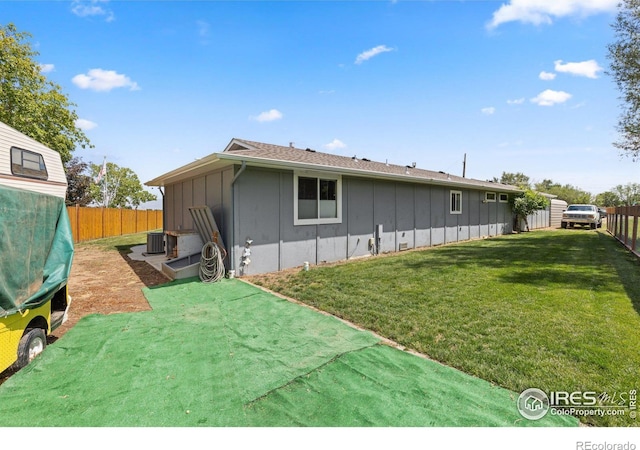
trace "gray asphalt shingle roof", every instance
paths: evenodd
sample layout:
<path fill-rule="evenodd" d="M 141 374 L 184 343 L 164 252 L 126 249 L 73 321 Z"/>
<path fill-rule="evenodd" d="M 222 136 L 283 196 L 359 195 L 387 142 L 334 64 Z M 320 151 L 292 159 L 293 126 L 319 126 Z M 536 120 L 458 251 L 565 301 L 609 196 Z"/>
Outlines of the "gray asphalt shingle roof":
<path fill-rule="evenodd" d="M 465 187 L 497 192 L 522 192 L 519 188 L 508 185 L 458 176 L 442 172 L 369 160 L 365 158 L 350 157 L 321 152 L 310 149 L 302 149 L 291 146 L 282 146 L 241 139 L 232 139 L 223 152 L 214 153 L 173 170 L 145 183 L 150 186 L 162 186 L 191 178 L 233 164 L 245 163 L 250 166 L 257 166 L 298 170 L 326 171 L 360 177 L 398 180 L 413 183 L 434 184 L 459 188 Z"/>
<path fill-rule="evenodd" d="M 442 172 L 423 169 L 410 166 L 403 166 L 369 160 L 364 158 L 350 157 L 320 152 L 310 149 L 302 149 L 289 146 L 282 146 L 240 139 L 234 139 L 221 155 L 228 154 L 272 162 L 282 162 L 306 165 L 312 165 L 325 168 L 345 169 L 349 171 L 382 175 L 390 175 L 398 177 L 407 176 L 407 181 L 413 181 L 417 178 L 436 181 L 446 184 L 467 185 L 501 191 L 520 191 L 517 187 L 491 182 L 466 178 Z"/>

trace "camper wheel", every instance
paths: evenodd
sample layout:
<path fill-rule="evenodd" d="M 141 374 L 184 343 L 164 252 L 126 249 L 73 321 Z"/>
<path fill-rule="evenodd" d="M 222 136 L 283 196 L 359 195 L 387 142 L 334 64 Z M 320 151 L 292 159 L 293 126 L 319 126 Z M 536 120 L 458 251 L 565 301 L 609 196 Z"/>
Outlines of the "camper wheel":
<path fill-rule="evenodd" d="M 18 358 L 15 364 L 18 369 L 25 367 L 28 364 L 46 348 L 46 336 L 44 330 L 40 328 L 35 328 L 27 331 L 23 336 L 20 341 L 18 349 Z"/>

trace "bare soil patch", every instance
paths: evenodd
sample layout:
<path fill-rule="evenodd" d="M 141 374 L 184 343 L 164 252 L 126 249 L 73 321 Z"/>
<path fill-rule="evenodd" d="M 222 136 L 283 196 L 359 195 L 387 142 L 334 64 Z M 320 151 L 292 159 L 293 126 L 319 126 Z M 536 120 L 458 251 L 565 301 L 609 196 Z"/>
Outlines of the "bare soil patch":
<path fill-rule="evenodd" d="M 107 314 L 133 312 L 151 310 L 149 305 L 141 290 L 145 287 L 158 285 L 170 281 L 165 275 L 155 269 L 147 262 L 130 260 L 127 255 L 114 250 L 102 250 L 90 247 L 78 246 L 75 251 L 68 287 L 72 301 L 67 322 L 52 333 L 55 337 L 60 338 L 83 317 L 90 314 Z"/>

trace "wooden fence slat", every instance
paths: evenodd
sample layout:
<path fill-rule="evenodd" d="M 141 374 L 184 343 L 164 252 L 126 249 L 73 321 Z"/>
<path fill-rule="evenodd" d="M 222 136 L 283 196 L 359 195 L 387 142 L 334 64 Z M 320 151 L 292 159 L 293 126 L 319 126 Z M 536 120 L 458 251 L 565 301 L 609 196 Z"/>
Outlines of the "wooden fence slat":
<path fill-rule="evenodd" d="M 629 206 L 613 207 L 607 208 L 607 231 L 632 252 L 636 255 L 640 256 L 637 246 L 638 232 L 640 225 L 640 204 L 633 206 Z"/>
<path fill-rule="evenodd" d="M 73 206 L 68 206 L 67 211 L 70 221 L 74 243 L 107 237 L 111 237 L 158 229 L 162 227 L 162 210 L 133 210 L 113 208 L 96 208 Z M 149 216 L 156 220 L 148 220 Z"/>

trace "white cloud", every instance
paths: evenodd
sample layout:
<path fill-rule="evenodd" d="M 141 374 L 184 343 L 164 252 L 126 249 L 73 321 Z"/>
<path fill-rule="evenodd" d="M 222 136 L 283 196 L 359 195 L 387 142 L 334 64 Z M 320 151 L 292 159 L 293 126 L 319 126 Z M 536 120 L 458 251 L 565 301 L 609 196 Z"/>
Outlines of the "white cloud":
<path fill-rule="evenodd" d="M 390 52 L 395 50 L 384 45 L 380 45 L 365 51 L 361 53 L 356 57 L 355 64 L 360 64 L 365 61 L 370 59 L 379 54 L 386 52 Z"/>
<path fill-rule="evenodd" d="M 40 64 L 40 69 L 42 73 L 48 73 L 54 71 L 55 67 L 54 64 Z"/>
<path fill-rule="evenodd" d="M 495 113 L 496 109 L 495 107 L 486 107 L 481 109 L 481 113 L 485 115 L 492 115 Z"/>
<path fill-rule="evenodd" d="M 272 110 L 262 112 L 262 113 L 255 117 L 251 117 L 252 120 L 255 120 L 259 122 L 269 122 L 281 119 L 284 115 L 279 111 L 275 109 L 270 109 Z"/>
<path fill-rule="evenodd" d="M 87 74 L 78 74 L 72 78 L 72 82 L 81 89 L 88 89 L 96 91 L 109 91 L 115 88 L 128 88 L 132 91 L 140 89 L 137 83 L 133 81 L 127 76 L 111 70 L 95 69 L 90 69 Z"/>
<path fill-rule="evenodd" d="M 105 16 L 105 20 L 108 22 L 115 20 L 114 12 L 105 6 L 110 0 L 74 0 L 71 4 L 71 9 L 72 13 L 80 17 Z"/>
<path fill-rule="evenodd" d="M 204 38 L 209 36 L 210 29 L 210 25 L 207 21 L 198 20 L 196 23 L 198 30 L 198 32 L 199 36 Z"/>
<path fill-rule="evenodd" d="M 335 150 L 344 149 L 348 146 L 338 139 L 334 139 L 333 141 L 329 143 L 324 145 L 324 148 L 328 150 Z"/>
<path fill-rule="evenodd" d="M 542 71 L 541 73 L 540 71 L 539 78 L 542 80 L 548 81 L 556 78 L 556 75 L 557 74 L 544 71 Z"/>
<path fill-rule="evenodd" d="M 556 91 L 547 89 L 539 94 L 534 98 L 530 101 L 541 106 L 552 106 L 556 104 L 564 103 L 571 98 L 571 94 L 563 91 Z"/>
<path fill-rule="evenodd" d="M 493 13 L 493 17 L 486 27 L 493 29 L 504 23 L 515 21 L 536 25 L 547 24 L 551 24 L 554 19 L 570 16 L 582 17 L 607 12 L 615 12 L 618 4 L 620 0 L 510 0 L 508 4 L 502 4 L 500 8 Z"/>
<path fill-rule="evenodd" d="M 512 105 L 517 105 L 522 104 L 525 102 L 525 98 L 519 98 L 510 100 L 512 99 L 507 100 L 507 104 Z"/>
<path fill-rule="evenodd" d="M 582 76 L 593 79 L 598 78 L 598 72 L 603 70 L 594 59 L 588 61 L 563 63 L 562 59 L 554 62 L 556 72 L 567 73 L 578 76 Z"/>
<path fill-rule="evenodd" d="M 77 119 L 75 122 L 75 126 L 83 130 L 89 130 L 93 129 L 97 127 L 96 123 L 89 120 L 83 119 Z"/>

